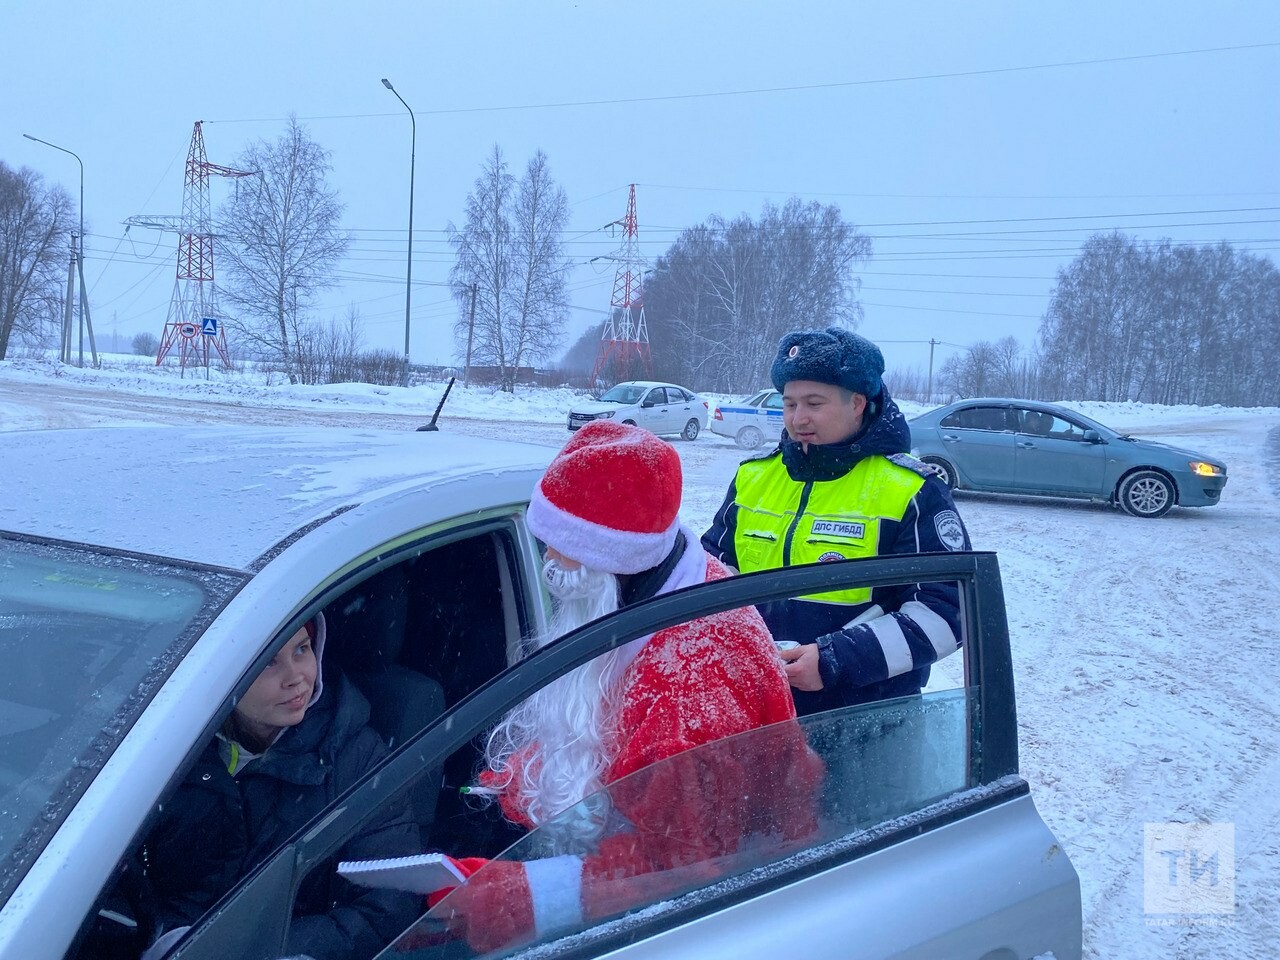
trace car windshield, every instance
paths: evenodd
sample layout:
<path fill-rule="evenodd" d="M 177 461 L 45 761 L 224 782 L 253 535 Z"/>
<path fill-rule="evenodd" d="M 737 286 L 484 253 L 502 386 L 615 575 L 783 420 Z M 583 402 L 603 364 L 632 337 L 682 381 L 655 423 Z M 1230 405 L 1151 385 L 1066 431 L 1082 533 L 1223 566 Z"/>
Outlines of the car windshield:
<path fill-rule="evenodd" d="M 623 404 L 633 404 L 638 403 L 649 388 L 631 384 L 618 384 L 599 397 L 601 401 Z"/>
<path fill-rule="evenodd" d="M 5 668 L 0 673 L 0 856 L 0 894 L 7 895 L 73 803 L 117 745 L 154 692 L 210 618 L 243 581 L 231 574 L 193 569 L 67 545 L 0 538 L 0 654 Z"/>
<path fill-rule="evenodd" d="M 535 829 L 441 900 L 382 955 L 389 958 L 412 945 L 451 942 L 449 956 L 500 955 L 554 939 L 611 935 L 610 921 L 642 922 L 655 911 L 682 910 L 724 894 L 724 886 L 760 883 L 806 859 L 810 861 L 894 828 L 893 820 L 928 815 L 930 806 L 977 785 L 969 744 L 977 742 L 977 688 L 959 688 L 840 709 L 766 727 L 690 749 L 619 780 Z M 487 886 L 505 890 L 514 868 L 524 871 L 532 888 L 550 882 L 580 884 L 582 915 L 557 916 L 540 892 L 534 894 L 538 933 L 528 929 L 498 947 L 487 935 L 476 937 L 477 908 L 495 901 L 482 895 Z"/>

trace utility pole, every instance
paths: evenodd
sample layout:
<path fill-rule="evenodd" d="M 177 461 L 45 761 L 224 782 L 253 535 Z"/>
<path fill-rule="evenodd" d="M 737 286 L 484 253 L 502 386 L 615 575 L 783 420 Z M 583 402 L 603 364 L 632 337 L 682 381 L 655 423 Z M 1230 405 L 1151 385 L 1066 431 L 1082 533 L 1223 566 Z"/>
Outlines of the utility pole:
<path fill-rule="evenodd" d="M 80 280 L 80 303 L 79 366 L 84 367 L 83 352 L 84 328 L 88 324 L 93 364 L 96 369 L 99 365 L 94 336 L 88 312 L 87 294 L 85 290 L 82 264 L 84 237 L 84 169 L 82 159 L 72 151 L 24 132 L 23 137 L 72 156 L 79 165 L 80 175 L 79 232 L 78 237 L 80 250 L 77 249 L 77 237 L 73 234 L 67 297 L 66 315 L 64 319 L 63 353 L 61 359 L 65 363 L 70 363 L 72 331 L 71 314 L 74 297 L 73 288 L 77 272 Z"/>
<path fill-rule="evenodd" d="M 475 312 L 478 289 L 478 284 L 473 282 L 471 286 L 471 295 L 468 326 L 468 336 L 464 374 L 464 387 L 469 385 L 469 374 L 471 362 Z"/>
<path fill-rule="evenodd" d="M 80 350 L 79 365 L 83 368 L 83 342 L 85 330 L 87 327 L 89 337 L 92 360 L 95 368 L 100 366 L 92 324 L 83 267 L 84 256 L 82 252 L 77 259 L 77 265 L 80 289 L 80 303 L 82 322 L 80 326 Z M 80 243 L 83 248 L 83 236 Z"/>
<path fill-rule="evenodd" d="M 413 202 L 414 196 L 414 174 L 416 158 L 416 119 L 412 110 L 387 78 L 382 78 L 381 82 L 385 88 L 392 92 L 407 110 L 411 118 L 411 155 L 406 279 L 405 333 L 404 356 L 401 380 L 401 387 L 409 387 L 410 343 L 410 312 L 412 281 Z"/>
<path fill-rule="evenodd" d="M 932 404 L 933 400 L 932 385 L 933 373 L 934 347 L 940 342 L 932 338 L 928 341 L 930 345 L 930 354 L 927 393 L 927 402 Z"/>
<path fill-rule="evenodd" d="M 74 299 L 74 286 L 76 273 L 77 259 L 75 236 L 71 237 L 71 252 L 68 270 L 67 288 L 64 304 L 64 313 L 60 361 L 66 364 L 70 364 L 72 345 L 72 322 Z"/>

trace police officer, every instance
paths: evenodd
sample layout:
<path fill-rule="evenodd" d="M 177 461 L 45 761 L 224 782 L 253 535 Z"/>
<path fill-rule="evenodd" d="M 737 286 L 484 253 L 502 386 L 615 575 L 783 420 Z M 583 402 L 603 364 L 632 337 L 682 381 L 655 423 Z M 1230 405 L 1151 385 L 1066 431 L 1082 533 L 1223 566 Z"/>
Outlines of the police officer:
<path fill-rule="evenodd" d="M 928 466 L 910 456 L 910 428 L 882 382 L 884 363 L 881 351 L 869 340 L 838 327 L 789 333 L 782 339 L 770 374 L 774 385 L 783 395 L 785 428 L 778 446 L 770 455 L 742 462 L 703 542 L 707 552 L 742 572 L 849 558 L 970 549 L 970 541 L 945 483 Z M 955 651 L 960 644 L 958 590 L 953 583 L 917 583 L 885 587 L 851 589 L 760 605 L 775 640 L 797 640 L 801 646 L 781 652 L 800 714 L 919 693 L 929 676 L 929 664 Z"/>

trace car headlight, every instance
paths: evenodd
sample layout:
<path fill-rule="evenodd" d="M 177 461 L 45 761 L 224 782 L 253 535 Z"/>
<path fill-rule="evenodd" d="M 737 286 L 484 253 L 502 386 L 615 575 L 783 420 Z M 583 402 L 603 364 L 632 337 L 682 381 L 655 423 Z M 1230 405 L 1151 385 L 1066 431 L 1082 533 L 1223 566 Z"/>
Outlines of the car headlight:
<path fill-rule="evenodd" d="M 1191 461 L 1188 465 L 1194 474 L 1202 476 L 1220 476 L 1225 475 L 1225 469 L 1217 465 L 1202 461 Z"/>
<path fill-rule="evenodd" d="M 610 418 L 614 417 L 615 413 L 614 411 L 610 411 L 597 414 L 597 418 Z"/>

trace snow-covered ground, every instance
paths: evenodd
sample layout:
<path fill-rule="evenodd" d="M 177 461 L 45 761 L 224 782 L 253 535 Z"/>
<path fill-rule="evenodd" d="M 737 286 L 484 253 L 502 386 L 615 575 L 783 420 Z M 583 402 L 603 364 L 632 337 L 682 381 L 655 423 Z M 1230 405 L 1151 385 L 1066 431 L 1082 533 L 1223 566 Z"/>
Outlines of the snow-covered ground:
<path fill-rule="evenodd" d="M 1177 508 L 1158 522 L 1133 519 L 1105 506 L 1061 501 L 1026 501 L 960 494 L 957 500 L 976 547 L 999 552 L 1017 671 L 1023 769 L 1037 804 L 1080 872 L 1084 904 L 1086 957 L 1134 960 L 1276 956 L 1280 949 L 1280 669 L 1280 409 L 1233 409 L 1090 403 L 1069 405 L 1111 426 L 1224 458 L 1230 477 L 1220 506 L 1198 510 Z M 267 386 L 260 375 L 175 378 L 173 371 L 109 356 L 107 371 L 78 370 L 38 361 L 0 362 L 0 429 L 199 422 L 364 425 L 409 429 L 431 416 L 444 384 L 411 388 Z M 1143 824 L 1169 822 L 1222 822 L 1235 824 L 1236 908 L 1234 914 L 1181 925 L 1148 925 L 1143 910 Z M 443 430 L 559 446 L 567 437 L 563 422 L 572 392 L 521 390 L 515 396 L 455 386 L 439 422 Z M 705 529 L 742 454 L 731 442 L 707 433 L 692 443 L 676 443 L 685 468 L 684 518 L 696 529 Z M 959 660 L 939 665 L 939 680 L 957 682 Z M 903 404 L 908 416 L 924 408 Z"/>

